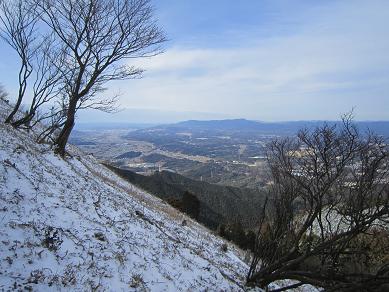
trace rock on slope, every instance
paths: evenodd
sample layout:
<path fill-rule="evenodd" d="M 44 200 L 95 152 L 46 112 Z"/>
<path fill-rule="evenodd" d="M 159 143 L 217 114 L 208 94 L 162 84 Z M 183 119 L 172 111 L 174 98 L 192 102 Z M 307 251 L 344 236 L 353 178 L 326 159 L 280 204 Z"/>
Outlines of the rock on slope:
<path fill-rule="evenodd" d="M 222 251 L 223 240 L 211 234 L 204 228 L 157 199 L 124 181 L 100 164 L 92 156 L 85 156 L 74 147 L 69 147 L 70 157 L 64 160 L 55 155 L 47 145 L 39 145 L 34 142 L 34 134 L 14 129 L 3 124 L 1 118 L 0 125 L 0 290 L 30 290 L 45 291 L 56 290 L 89 291 L 94 290 L 103 291 L 197 291 L 205 289 L 219 291 L 238 291 L 242 289 L 247 266 L 238 256 L 239 251 L 230 245 L 227 252 Z"/>

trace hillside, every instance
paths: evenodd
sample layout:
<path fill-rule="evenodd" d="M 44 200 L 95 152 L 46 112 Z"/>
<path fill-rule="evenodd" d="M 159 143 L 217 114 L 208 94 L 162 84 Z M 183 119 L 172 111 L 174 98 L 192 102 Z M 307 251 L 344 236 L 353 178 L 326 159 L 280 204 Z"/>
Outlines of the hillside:
<path fill-rule="evenodd" d="M 247 266 L 239 257 L 239 251 L 229 244 L 227 252 L 222 251 L 223 240 L 213 235 L 206 229 L 158 199 L 124 181 L 100 164 L 91 156 L 86 156 L 76 148 L 69 147 L 70 157 L 64 160 L 54 155 L 49 146 L 35 144 L 32 133 L 16 130 L 0 122 L 0 198 L 1 202 L 0 217 L 0 290 L 17 290 L 56 291 L 61 290 L 84 291 L 197 291 L 201 290 L 228 291 L 238 291 L 242 289 Z"/>
<path fill-rule="evenodd" d="M 165 200 L 177 199 L 181 199 L 186 191 L 188 191 L 197 197 L 200 202 L 200 211 L 198 220 L 214 230 L 221 224 L 231 224 L 239 222 L 246 228 L 255 227 L 260 216 L 260 211 L 264 203 L 266 196 L 266 191 L 217 185 L 190 179 L 178 174 L 166 171 L 157 172 L 150 176 L 145 176 L 126 170 L 113 167 L 110 168 L 130 182 L 155 195 Z"/>

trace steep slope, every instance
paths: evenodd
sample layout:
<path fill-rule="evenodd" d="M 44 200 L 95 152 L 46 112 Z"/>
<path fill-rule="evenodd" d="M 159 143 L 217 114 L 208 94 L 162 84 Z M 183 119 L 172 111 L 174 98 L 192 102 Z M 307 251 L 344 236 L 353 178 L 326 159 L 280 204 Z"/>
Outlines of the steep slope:
<path fill-rule="evenodd" d="M 160 291 L 185 291 L 192 290 L 237 291 L 242 290 L 243 277 L 248 267 L 238 256 L 240 252 L 230 245 L 227 252 L 222 251 L 223 240 L 212 235 L 204 228 L 158 199 L 140 190 L 123 180 L 101 165 L 92 156 L 85 156 L 74 147 L 69 147 L 70 157 L 64 160 L 54 155 L 48 145 L 39 145 L 34 142 L 33 135 L 4 125 L 0 119 L 0 290 L 35 290 L 40 291 L 61 290 L 84 291 L 127 291 L 131 290 Z"/>
<path fill-rule="evenodd" d="M 260 212 L 264 203 L 267 194 L 263 191 L 210 184 L 206 182 L 196 181 L 175 173 L 165 171 L 157 172 L 150 176 L 144 176 L 125 169 L 110 167 L 115 172 L 130 182 L 155 195 L 165 200 L 174 199 L 181 199 L 186 191 L 188 191 L 195 195 L 200 201 L 200 208 L 199 221 L 203 223 L 210 228 L 215 229 L 221 224 L 228 224 L 240 222 L 246 228 L 255 227 L 261 215 Z"/>

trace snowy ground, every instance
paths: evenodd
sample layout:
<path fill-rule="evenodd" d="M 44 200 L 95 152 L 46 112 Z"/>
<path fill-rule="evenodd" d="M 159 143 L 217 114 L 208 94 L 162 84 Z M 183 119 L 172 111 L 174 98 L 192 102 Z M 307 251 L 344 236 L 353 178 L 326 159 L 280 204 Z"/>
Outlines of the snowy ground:
<path fill-rule="evenodd" d="M 243 252 L 213 234 L 208 230 L 160 200 L 128 183 L 101 165 L 94 157 L 86 155 L 75 147 L 69 146 L 70 157 L 62 159 L 53 153 L 49 146 L 35 143 L 34 133 L 14 129 L 3 123 L 5 111 L 10 108 L 0 100 L 0 291 L 214 291 L 245 291 L 244 280 L 248 267 L 243 260 Z M 315 291 L 311 286 L 300 290 Z M 223 248 L 227 244 L 227 251 Z M 282 283 L 289 284 L 289 280 Z"/>
<path fill-rule="evenodd" d="M 99 291 L 237 291 L 242 290 L 247 266 L 239 257 L 239 251 L 229 244 L 228 252 L 222 251 L 223 240 L 213 235 L 206 229 L 156 198 L 125 182 L 101 165 L 92 156 L 85 156 L 73 147 L 68 148 L 72 156 L 64 160 L 56 156 L 47 145 L 35 144 L 32 134 L 17 130 L 0 122 L 0 291 L 23 290 L 46 291 L 50 290 Z"/>

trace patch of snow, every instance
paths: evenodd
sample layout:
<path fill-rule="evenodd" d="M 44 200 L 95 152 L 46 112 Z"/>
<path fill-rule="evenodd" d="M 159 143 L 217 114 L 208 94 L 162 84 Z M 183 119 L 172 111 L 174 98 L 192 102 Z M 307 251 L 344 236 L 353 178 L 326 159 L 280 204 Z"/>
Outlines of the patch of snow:
<path fill-rule="evenodd" d="M 90 291 L 96 289 L 102 291 L 197 291 L 201 290 L 220 291 L 239 291 L 243 289 L 245 275 L 248 268 L 241 258 L 241 252 L 230 244 L 228 252 L 223 252 L 221 248 L 225 241 L 213 235 L 205 228 L 153 196 L 129 184 L 101 165 L 91 156 L 87 156 L 71 145 L 68 149 L 71 157 L 64 160 L 53 153 L 47 145 L 36 144 L 33 134 L 0 123 L 0 134 L 0 290 L 21 290 L 25 289 L 41 291 L 55 290 Z M 185 219 L 188 224 L 181 224 Z"/>
<path fill-rule="evenodd" d="M 70 144 L 67 149 L 71 157 L 63 159 L 54 154 L 50 146 L 36 143 L 35 133 L 16 129 L 2 123 L 8 106 L 0 100 L 0 291 L 18 290 L 55 291 L 237 291 L 245 291 L 244 283 L 248 268 L 241 250 L 228 243 L 228 252 L 223 252 L 222 247 L 226 242 L 213 234 L 207 229 L 165 203 L 122 179 L 99 163 L 92 155 L 86 155 Z"/>

